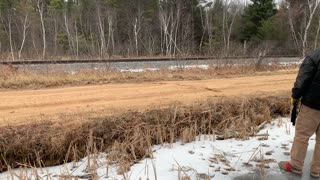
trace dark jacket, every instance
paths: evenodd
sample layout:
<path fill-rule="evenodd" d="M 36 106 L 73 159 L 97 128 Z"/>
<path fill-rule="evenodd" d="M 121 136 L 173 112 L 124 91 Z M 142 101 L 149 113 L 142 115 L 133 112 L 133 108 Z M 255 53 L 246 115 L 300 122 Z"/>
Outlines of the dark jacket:
<path fill-rule="evenodd" d="M 314 52 L 310 55 L 305 58 L 300 68 L 296 81 L 292 90 L 292 97 L 296 99 L 298 99 L 302 98 L 302 104 L 314 109 L 320 110 L 320 56 L 320 49 Z"/>

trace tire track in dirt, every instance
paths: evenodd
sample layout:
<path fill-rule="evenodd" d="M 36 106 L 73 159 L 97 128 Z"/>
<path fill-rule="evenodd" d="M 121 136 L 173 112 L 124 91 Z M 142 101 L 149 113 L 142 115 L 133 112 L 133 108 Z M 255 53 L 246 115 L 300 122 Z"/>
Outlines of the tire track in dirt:
<path fill-rule="evenodd" d="M 16 124 L 25 123 L 26 119 L 35 118 L 45 115 L 49 116 L 64 113 L 76 113 L 90 111 L 103 111 L 109 114 L 130 110 L 142 110 L 157 107 L 164 107 L 174 103 L 178 103 L 189 104 L 196 101 L 210 97 L 237 96 L 241 96 L 255 94 L 272 94 L 283 91 L 290 91 L 296 76 L 296 72 L 289 71 L 281 73 L 270 73 L 270 75 L 266 75 L 232 78 L 225 78 L 205 80 L 187 81 L 167 81 L 155 83 L 150 82 L 142 83 L 115 84 L 86 86 L 57 88 L 53 89 L 29 90 L 13 90 L 0 92 L 0 125 L 11 123 Z"/>

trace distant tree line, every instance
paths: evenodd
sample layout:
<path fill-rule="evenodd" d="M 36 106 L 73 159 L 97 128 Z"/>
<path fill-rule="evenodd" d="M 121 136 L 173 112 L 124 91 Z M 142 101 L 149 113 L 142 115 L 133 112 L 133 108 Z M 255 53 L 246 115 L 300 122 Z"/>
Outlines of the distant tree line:
<path fill-rule="evenodd" d="M 162 56 L 245 56 L 268 55 L 294 55 L 303 56 L 309 51 L 320 46 L 320 15 L 319 0 L 283 0 L 281 4 L 277 4 L 272 0 L 252 0 L 247 4 L 239 0 L 0 0 L 0 60 L 49 59 L 72 59 L 99 58 L 103 59 L 115 57 Z"/>

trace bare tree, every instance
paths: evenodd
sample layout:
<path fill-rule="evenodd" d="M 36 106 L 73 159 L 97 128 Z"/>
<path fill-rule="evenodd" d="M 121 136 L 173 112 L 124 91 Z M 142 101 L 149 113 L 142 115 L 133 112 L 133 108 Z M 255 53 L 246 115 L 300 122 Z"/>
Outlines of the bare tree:
<path fill-rule="evenodd" d="M 78 31 L 77 20 L 75 20 L 74 25 L 75 29 L 75 33 L 76 45 L 76 58 L 79 59 L 79 42 Z"/>
<path fill-rule="evenodd" d="M 205 54 L 230 56 L 232 54 L 241 53 L 232 51 L 237 44 L 242 45 L 244 39 L 242 31 L 245 24 L 237 23 L 238 20 L 244 21 L 244 17 L 239 15 L 242 11 L 244 6 L 243 0 L 217 0 L 213 1 L 203 0 L 197 5 L 197 1 L 181 0 L 149 0 L 115 1 L 111 3 L 105 0 L 83 1 L 77 1 L 65 0 L 61 1 L 41 0 L 22 0 L 1 4 L 0 30 L 1 52 L 7 55 L 10 60 L 21 60 L 27 57 L 42 59 L 47 58 L 51 55 L 62 57 L 68 55 L 77 58 L 98 56 L 102 58 L 118 55 L 125 56 L 128 51 L 128 56 L 159 55 L 173 56 L 190 54 L 194 55 Z M 320 36 L 319 0 L 286 0 L 279 8 L 278 14 L 273 17 L 266 28 L 277 28 L 275 22 L 288 22 L 288 27 L 281 26 L 281 31 L 289 31 L 282 33 L 293 37 L 291 38 L 270 37 L 283 42 L 276 45 L 282 48 L 271 48 L 269 53 L 296 53 L 298 48 L 301 54 L 305 55 L 306 51 L 310 48 L 319 46 Z M 253 47 L 251 39 L 244 42 L 244 54 L 266 43 L 266 40 L 256 41 L 257 46 Z M 296 48 L 292 48 L 291 42 L 296 46 Z"/>
<path fill-rule="evenodd" d="M 113 24 L 113 17 L 112 15 L 108 15 L 108 39 L 107 46 L 107 50 L 109 49 L 110 43 L 111 41 L 112 49 L 112 50 L 110 54 L 113 54 L 115 49 L 114 31 Z"/>
<path fill-rule="evenodd" d="M 13 45 L 12 32 L 12 18 L 13 18 L 12 16 L 13 12 L 12 14 L 12 9 L 8 9 L 5 13 L 3 11 L 1 14 L 1 21 L 4 26 L 4 29 L 8 37 L 9 41 L 10 50 L 11 58 L 12 61 L 15 61 L 14 49 Z"/>
<path fill-rule="evenodd" d="M 224 5 L 223 12 L 223 30 L 224 48 L 224 56 L 228 56 L 229 55 L 230 47 L 230 40 L 233 29 L 233 27 L 235 20 L 236 16 L 237 16 L 241 9 L 240 3 L 238 1 L 237 3 L 232 0 L 226 0 Z"/>
<path fill-rule="evenodd" d="M 170 44 L 169 44 L 170 42 L 168 37 L 169 33 L 169 26 L 170 20 L 170 16 L 166 10 L 165 8 L 161 7 L 160 8 L 159 14 L 161 29 L 163 33 L 162 36 L 163 34 L 163 43 L 162 41 L 163 47 L 164 45 L 166 50 L 165 54 L 168 55 L 169 55 L 171 50 L 170 48 Z"/>
<path fill-rule="evenodd" d="M 173 55 L 177 54 L 174 52 L 178 51 L 181 55 L 182 53 L 180 50 L 177 45 L 178 27 L 180 23 L 180 19 L 181 7 L 180 8 L 179 4 L 177 9 L 172 9 L 174 8 L 170 5 L 167 4 L 163 6 L 160 6 L 159 16 L 161 29 L 163 31 L 162 36 L 163 34 L 162 40 L 163 40 L 162 44 L 164 45 L 166 50 L 165 54 L 168 56 L 173 54 Z"/>
<path fill-rule="evenodd" d="M 25 15 L 23 22 L 23 32 L 22 39 L 20 47 L 18 54 L 18 59 L 21 60 L 21 58 L 22 50 L 23 50 L 26 38 L 26 34 L 27 30 L 28 29 L 30 25 L 29 19 L 29 15 L 28 13 L 26 14 Z"/>
<path fill-rule="evenodd" d="M 140 26 L 140 22 L 136 16 L 133 26 L 133 29 L 135 41 L 135 44 L 136 56 L 139 56 L 139 48 L 138 41 L 140 29 L 141 28 Z"/>
<path fill-rule="evenodd" d="M 37 0 L 37 11 L 38 11 L 41 23 L 42 31 L 43 44 L 43 48 L 42 59 L 45 59 L 46 55 L 46 31 L 44 21 L 44 0 Z"/>
<path fill-rule="evenodd" d="M 10 14 L 8 18 L 8 25 L 9 37 L 10 47 L 12 59 L 12 61 L 15 61 L 14 51 L 13 47 L 12 34 L 12 15 Z"/>
<path fill-rule="evenodd" d="M 315 13 L 318 8 L 320 1 L 320 0 L 306 0 L 308 1 L 309 15 L 306 26 L 305 28 L 302 42 L 303 46 L 303 51 L 302 53 L 303 57 L 305 56 L 306 52 L 307 45 L 308 41 L 308 35 L 311 24 Z"/>
<path fill-rule="evenodd" d="M 104 58 L 105 56 L 106 49 L 105 32 L 104 23 L 102 19 L 102 15 L 101 10 L 99 6 L 97 6 L 97 12 L 98 24 L 99 28 L 100 42 L 100 58 Z"/>
<path fill-rule="evenodd" d="M 222 29 L 224 44 L 224 56 L 226 56 L 228 52 L 227 51 L 227 37 L 228 31 L 227 33 L 228 29 L 227 30 L 228 22 L 228 10 L 230 6 L 230 0 L 225 0 L 224 3 L 225 3 L 223 9 L 223 14 L 222 18 L 223 20 L 222 25 Z"/>
<path fill-rule="evenodd" d="M 75 52 L 75 47 L 72 35 L 70 31 L 69 24 L 69 19 L 67 13 L 67 9 L 64 9 L 63 18 L 64 16 L 64 23 L 65 29 L 67 36 L 68 40 L 69 48 L 73 54 L 73 55 L 77 54 Z"/>
<path fill-rule="evenodd" d="M 291 6 L 293 6 L 290 3 L 287 5 L 288 9 L 288 16 L 289 24 L 292 36 L 295 44 L 298 49 L 300 47 L 299 44 L 296 31 L 294 26 L 293 19 L 293 12 L 292 12 L 293 10 Z"/>
<path fill-rule="evenodd" d="M 315 43 L 314 47 L 315 49 L 318 47 L 318 43 L 317 45 L 319 39 L 320 27 L 320 17 L 319 17 L 317 31 L 316 32 Z"/>
<path fill-rule="evenodd" d="M 204 21 L 206 21 L 205 16 L 206 15 L 204 15 L 202 10 L 200 10 L 200 14 L 202 29 L 203 29 L 200 42 L 199 46 L 199 50 L 201 54 L 203 45 L 206 32 L 207 28 L 207 23 Z M 200 5 L 199 8 L 202 8 Z"/>

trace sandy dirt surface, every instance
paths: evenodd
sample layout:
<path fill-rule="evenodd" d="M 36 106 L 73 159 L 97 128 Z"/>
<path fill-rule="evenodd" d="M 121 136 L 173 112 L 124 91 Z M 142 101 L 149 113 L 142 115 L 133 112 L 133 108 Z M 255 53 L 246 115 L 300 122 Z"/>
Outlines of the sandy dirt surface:
<path fill-rule="evenodd" d="M 124 84 L 115 84 L 58 88 L 52 89 L 30 90 L 13 90 L 0 92 L 0 126 L 11 124 L 20 124 L 30 120 L 45 116 L 52 116 L 63 113 L 74 113 L 98 111 L 102 111 L 109 114 L 122 112 L 128 110 L 142 110 L 150 108 L 163 107 L 175 103 L 189 104 L 210 97 L 241 96 L 250 95 L 265 94 L 272 95 L 278 92 L 289 91 L 293 85 L 296 75 L 296 71 L 282 71 L 261 75 L 256 75 L 247 77 L 229 78 L 222 78 L 206 80 L 188 81 L 170 81 Z"/>

